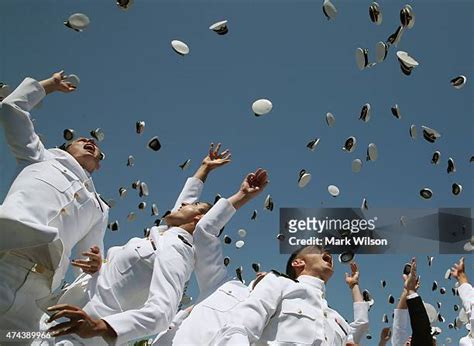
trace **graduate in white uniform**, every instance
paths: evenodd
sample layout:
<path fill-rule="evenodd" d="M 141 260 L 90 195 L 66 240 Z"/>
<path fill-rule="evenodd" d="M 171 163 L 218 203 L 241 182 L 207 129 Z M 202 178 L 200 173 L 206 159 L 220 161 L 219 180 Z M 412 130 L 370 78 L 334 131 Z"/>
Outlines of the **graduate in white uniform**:
<path fill-rule="evenodd" d="M 470 330 L 468 335 L 462 338 L 459 343 L 460 346 L 474 346 L 474 289 L 470 283 L 467 276 L 465 272 L 464 257 L 462 257 L 458 263 L 455 263 L 451 269 L 451 276 L 457 279 L 459 285 L 458 290 L 459 296 L 462 302 L 464 310 L 469 318 Z"/>
<path fill-rule="evenodd" d="M 109 207 L 100 198 L 96 191 L 90 174 L 99 169 L 102 154 L 94 140 L 82 137 L 68 144 L 66 149 L 46 149 L 34 129 L 29 113 L 46 95 L 56 91 L 71 92 L 76 88 L 66 81 L 62 71 L 54 74 L 51 78 L 39 82 L 28 77 L 8 96 L 0 104 L 0 123 L 4 130 L 7 142 L 17 161 L 19 173 L 13 183 L 0 209 L 0 289 L 0 325 L 2 330 L 26 331 L 33 332 L 39 330 L 39 322 L 42 312 L 35 302 L 48 295 L 60 285 L 69 267 L 72 248 L 76 247 L 77 253 L 73 257 L 83 257 L 72 264 L 91 274 L 99 271 L 102 261 L 100 253 L 103 249 L 103 238 L 107 223 Z"/>
<path fill-rule="evenodd" d="M 167 226 L 153 227 L 150 234 L 151 240 L 134 238 L 126 244 L 124 248 L 117 251 L 109 250 L 108 260 L 99 277 L 96 292 L 90 302 L 82 309 L 68 305 L 52 307 L 50 311 L 57 311 L 50 321 L 66 316 L 71 320 L 51 328 L 51 332 L 61 335 L 74 333 L 83 338 L 102 337 L 103 340 L 81 340 L 85 344 L 99 344 L 105 342 L 112 344 L 123 344 L 129 341 L 155 334 L 167 328 L 176 314 L 179 302 L 182 296 L 185 284 L 189 279 L 194 266 L 194 258 L 193 233 L 206 231 L 215 235 L 229 220 L 235 212 L 234 206 L 244 202 L 246 197 L 239 192 L 228 199 L 222 198 L 211 208 L 207 203 L 197 202 L 207 175 L 212 169 L 230 161 L 227 151 L 218 155 L 219 144 L 215 151 L 211 147 L 211 153 L 204 160 L 194 177 L 188 180 L 172 212 L 164 218 Z M 247 178 L 252 183 L 255 176 L 253 172 Z"/>
<path fill-rule="evenodd" d="M 325 297 L 325 284 L 333 274 L 333 267 L 332 256 L 319 246 L 307 246 L 294 253 L 290 258 L 287 265 L 288 276 L 272 271 L 256 286 L 247 299 L 230 312 L 232 321 L 222 330 L 217 332 L 212 344 L 219 345 L 262 345 L 270 343 L 308 345 L 332 345 L 343 346 L 348 342 L 359 343 L 362 336 L 368 328 L 368 303 L 361 301 L 354 302 L 354 313 L 356 324 L 350 325 L 334 310 L 328 307 Z M 358 275 L 354 272 L 349 277 L 355 279 L 350 284 L 353 289 L 358 285 Z"/>
<path fill-rule="evenodd" d="M 258 281 L 263 277 L 265 273 L 257 273 L 257 278 L 247 286 L 241 281 L 230 276 L 225 265 L 221 242 L 218 232 L 211 233 L 209 229 L 201 229 L 195 231 L 193 236 L 196 254 L 196 260 L 195 273 L 200 291 L 200 295 L 194 307 L 180 312 L 173 321 L 169 328 L 156 337 L 154 344 L 167 345 L 173 344 L 178 345 L 208 345 L 214 332 L 223 327 L 227 321 L 228 311 L 245 299 Z M 240 188 L 238 193 L 229 199 L 235 209 L 238 209 L 260 193 L 265 188 L 268 178 L 267 173 L 260 168 L 252 175 L 247 176 Z"/>

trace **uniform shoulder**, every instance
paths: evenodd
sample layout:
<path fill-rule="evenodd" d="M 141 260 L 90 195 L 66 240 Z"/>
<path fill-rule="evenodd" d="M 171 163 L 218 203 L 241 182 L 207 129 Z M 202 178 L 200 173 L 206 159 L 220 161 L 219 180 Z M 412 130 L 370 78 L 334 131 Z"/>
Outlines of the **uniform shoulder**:
<path fill-rule="evenodd" d="M 287 275 L 283 273 L 281 273 L 275 270 L 271 270 L 271 274 L 272 273 L 278 277 L 284 278 L 290 280 L 294 282 L 298 282 L 298 280 L 294 279 L 293 279 Z"/>
<path fill-rule="evenodd" d="M 192 248 L 193 247 L 191 243 L 186 239 L 185 238 L 184 236 L 180 235 L 178 235 L 178 237 L 183 243 Z"/>
<path fill-rule="evenodd" d="M 110 208 L 112 208 L 111 204 L 106 199 L 100 195 L 99 196 L 102 202 Z"/>

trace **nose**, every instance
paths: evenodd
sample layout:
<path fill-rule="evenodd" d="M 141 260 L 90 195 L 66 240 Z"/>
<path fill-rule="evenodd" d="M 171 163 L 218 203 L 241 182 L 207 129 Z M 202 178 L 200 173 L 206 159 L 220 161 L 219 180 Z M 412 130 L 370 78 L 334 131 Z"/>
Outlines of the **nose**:
<path fill-rule="evenodd" d="M 92 144 L 97 147 L 97 145 L 94 139 L 93 138 L 89 138 L 88 140 L 87 138 L 87 142 L 91 143 Z"/>
<path fill-rule="evenodd" d="M 189 203 L 183 203 L 185 202 L 181 203 L 182 208 L 183 207 L 189 205 Z"/>

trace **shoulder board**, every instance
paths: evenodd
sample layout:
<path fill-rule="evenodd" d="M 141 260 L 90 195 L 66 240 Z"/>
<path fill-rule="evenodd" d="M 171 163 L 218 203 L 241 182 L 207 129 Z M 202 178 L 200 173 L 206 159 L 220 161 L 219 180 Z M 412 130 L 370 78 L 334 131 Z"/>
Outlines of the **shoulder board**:
<path fill-rule="evenodd" d="M 298 282 L 298 280 L 290 278 L 288 275 L 281 273 L 275 270 L 271 270 L 271 272 L 275 274 L 276 276 L 280 276 L 291 280 L 295 282 Z"/>
<path fill-rule="evenodd" d="M 104 203 L 105 204 L 110 208 L 112 208 L 108 201 L 104 199 L 100 194 L 99 196 L 100 198 Z"/>
<path fill-rule="evenodd" d="M 191 245 L 182 235 L 178 235 L 178 238 L 184 242 L 182 243 L 184 243 L 189 246 L 192 247 L 192 243 Z"/>

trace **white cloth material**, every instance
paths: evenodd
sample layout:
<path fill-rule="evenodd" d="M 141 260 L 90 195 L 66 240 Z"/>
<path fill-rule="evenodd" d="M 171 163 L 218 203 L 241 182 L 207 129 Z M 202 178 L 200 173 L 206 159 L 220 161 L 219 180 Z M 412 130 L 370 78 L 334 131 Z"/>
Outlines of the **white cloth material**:
<path fill-rule="evenodd" d="M 391 340 L 392 346 L 404 346 L 411 334 L 411 329 L 408 309 L 394 309 L 394 315 L 392 329 L 392 335 Z"/>
<path fill-rule="evenodd" d="M 60 149 L 45 149 L 34 129 L 29 112 L 45 95 L 43 87 L 36 81 L 27 77 L 13 92 L 0 103 L 0 124 L 4 129 L 7 142 L 17 161 L 19 173 L 12 184 L 4 201 L 0 208 L 0 253 L 10 252 L 22 258 L 41 265 L 54 272 L 53 278 L 37 284 L 37 288 L 29 291 L 28 301 L 40 299 L 57 288 L 64 278 L 69 266 L 72 249 L 78 250 L 73 258 L 82 258 L 82 252 L 88 251 L 91 246 L 96 245 L 103 251 L 103 239 L 108 217 L 108 206 L 100 201 L 89 173 L 82 168 L 72 155 Z M 14 302 L 2 302 L 8 305 L 0 305 L 0 310 L 6 310 L 9 304 L 14 304 L 11 311 L 24 304 L 20 294 Z M 24 311 L 19 311 L 16 316 L 11 316 L 19 325 L 24 325 L 24 320 L 31 320 Z M 39 320 L 29 327 L 29 331 L 37 330 Z M 9 279 L 0 275 L 0 282 L 5 282 Z M 14 292 L 17 287 L 12 286 L 7 288 Z M 82 271 L 76 270 L 76 276 Z"/>
<path fill-rule="evenodd" d="M 187 344 L 204 345 L 208 344 L 213 333 L 224 326 L 227 316 L 226 312 L 247 297 L 251 290 L 238 280 L 232 280 L 225 265 L 221 241 L 218 237 L 220 229 L 216 227 L 200 227 L 195 230 L 193 236 L 196 259 L 195 272 L 200 291 L 199 297 L 190 315 L 186 313 L 178 314 L 169 329 L 159 334 L 155 339 L 154 344 L 159 345 L 183 345 Z M 223 220 L 225 225 L 236 210 L 226 199 L 222 198 L 217 203 L 225 203 L 227 219 Z"/>
<path fill-rule="evenodd" d="M 464 337 L 460 340 L 460 346 L 474 346 L 474 289 L 470 283 L 464 283 L 458 287 L 458 293 L 463 305 L 464 310 L 469 318 L 470 327 L 470 331 L 468 335 Z"/>
<path fill-rule="evenodd" d="M 231 322 L 223 330 L 218 331 L 212 343 L 222 345 L 241 343 L 241 344 L 264 345 L 268 344 L 329 345 L 345 345 L 352 328 L 357 328 L 361 329 L 361 325 L 352 327 L 334 310 L 328 307 L 325 298 L 325 286 L 323 281 L 315 277 L 303 275 L 299 277 L 297 282 L 271 272 L 258 284 L 246 300 L 231 311 Z M 358 309 L 368 309 L 367 302 L 354 303 L 354 315 L 363 316 Z"/>
<path fill-rule="evenodd" d="M 159 226 L 151 229 L 150 237 L 154 240 L 156 247 L 156 252 L 148 239 L 133 238 L 122 247 L 113 247 L 108 251 L 107 262 L 103 267 L 97 280 L 97 284 L 91 301 L 84 306 L 84 310 L 93 317 L 103 319 L 114 329 L 117 334 L 116 344 L 123 344 L 133 340 L 156 334 L 168 328 L 176 314 L 179 302 L 183 294 L 185 282 L 188 281 L 194 268 L 194 255 L 193 238 L 191 234 L 178 227 Z M 213 233 L 229 220 L 233 212 L 233 208 L 226 199 L 220 199 L 197 224 L 195 231 L 206 229 Z M 197 200 L 202 190 L 202 182 L 195 178 L 189 178 L 174 208 L 178 208 L 182 203 L 192 203 Z"/>

